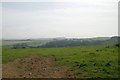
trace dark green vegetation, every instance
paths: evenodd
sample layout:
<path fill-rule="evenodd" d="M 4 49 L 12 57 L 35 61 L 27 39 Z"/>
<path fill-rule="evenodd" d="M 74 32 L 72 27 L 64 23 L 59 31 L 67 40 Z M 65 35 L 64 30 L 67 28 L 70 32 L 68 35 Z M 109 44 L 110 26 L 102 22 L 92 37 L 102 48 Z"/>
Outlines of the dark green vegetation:
<path fill-rule="evenodd" d="M 84 46 L 72 47 L 54 48 L 22 48 L 14 49 L 8 48 L 4 48 L 3 51 L 3 55 L 2 53 L 3 59 L 3 63 L 8 63 L 6 62 L 12 61 L 18 58 L 22 58 L 34 55 L 43 56 L 54 58 L 57 64 L 61 65 L 65 65 L 70 67 L 73 72 L 74 70 L 76 77 L 80 77 L 80 78 L 84 77 L 88 77 L 93 78 L 91 77 L 98 78 L 96 77 L 107 78 L 117 78 L 118 76 L 118 49 L 119 45 L 117 43 L 116 45 L 108 46 Z"/>
<path fill-rule="evenodd" d="M 118 40 L 120 37 L 115 36 L 117 37 L 110 37 L 112 38 L 108 37 L 101 37 L 95 38 L 81 39 L 70 39 L 58 40 L 49 42 L 39 47 L 62 47 L 75 46 L 85 46 L 98 45 L 112 45 L 118 43 Z"/>
<path fill-rule="evenodd" d="M 69 38 L 61 38 L 63 39 L 59 38 L 55 38 L 51 39 L 53 38 L 48 39 L 50 38 L 46 39 L 33 39 L 19 40 L 3 40 L 3 47 L 6 48 L 15 48 L 13 49 L 20 48 L 46 48 L 63 47 L 78 46 L 85 46 L 100 45 L 112 45 L 118 43 L 118 40 L 120 37 L 114 36 L 116 37 L 104 37 L 90 38 L 77 39 L 75 38 L 67 39 Z"/>

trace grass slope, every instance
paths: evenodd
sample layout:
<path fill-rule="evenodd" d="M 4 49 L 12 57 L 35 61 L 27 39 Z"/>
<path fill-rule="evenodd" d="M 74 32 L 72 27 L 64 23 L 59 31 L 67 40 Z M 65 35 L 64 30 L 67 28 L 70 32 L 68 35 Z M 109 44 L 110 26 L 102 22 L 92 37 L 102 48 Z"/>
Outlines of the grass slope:
<path fill-rule="evenodd" d="M 105 78 L 114 78 L 118 77 L 118 48 L 114 46 L 107 47 L 105 46 L 83 46 L 81 47 L 73 47 L 55 48 L 35 48 L 17 49 L 3 49 L 3 63 L 8 63 L 6 62 L 12 61 L 18 58 L 22 58 L 27 57 L 33 55 L 43 56 L 50 57 L 54 58 L 57 63 L 57 64 L 62 65 L 66 65 L 72 68 L 70 69 L 74 71 L 77 78 L 94 77 L 94 78 L 98 77 Z"/>

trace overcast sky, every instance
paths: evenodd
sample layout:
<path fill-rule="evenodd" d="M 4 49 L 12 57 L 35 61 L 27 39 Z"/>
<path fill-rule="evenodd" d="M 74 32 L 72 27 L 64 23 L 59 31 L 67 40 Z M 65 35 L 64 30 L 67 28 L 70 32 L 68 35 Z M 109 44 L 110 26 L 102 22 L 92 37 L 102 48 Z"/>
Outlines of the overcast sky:
<path fill-rule="evenodd" d="M 47 38 L 60 37 L 77 38 L 90 37 L 94 37 L 111 36 L 118 35 L 118 0 L 79 0 L 81 1 L 75 0 L 76 1 L 68 0 L 48 0 L 43 1 L 39 2 L 3 2 L 2 5 L 2 18 L 3 38 L 9 39 L 14 38 L 20 39 L 23 38 Z M 14 1 L 16 0 L 12 0 Z"/>

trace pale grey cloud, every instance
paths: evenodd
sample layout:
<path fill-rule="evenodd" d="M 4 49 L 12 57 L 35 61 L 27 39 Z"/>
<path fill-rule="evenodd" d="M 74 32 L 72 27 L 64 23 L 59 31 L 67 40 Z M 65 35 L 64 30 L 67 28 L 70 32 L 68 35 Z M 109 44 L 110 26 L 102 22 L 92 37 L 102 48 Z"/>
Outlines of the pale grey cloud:
<path fill-rule="evenodd" d="M 2 39 L 2 3 L 0 3 L 0 39 Z"/>
<path fill-rule="evenodd" d="M 44 2 L 34 3 L 2 3 L 4 4 L 3 7 L 3 38 L 30 38 L 49 37 L 85 37 L 104 36 L 109 36 L 116 35 L 118 34 L 117 29 L 118 31 L 118 24 L 117 26 L 118 21 L 117 4 L 117 0 L 79 0 L 81 1 L 75 0 L 73 3 L 72 0 L 66 0 L 63 2 Z"/>

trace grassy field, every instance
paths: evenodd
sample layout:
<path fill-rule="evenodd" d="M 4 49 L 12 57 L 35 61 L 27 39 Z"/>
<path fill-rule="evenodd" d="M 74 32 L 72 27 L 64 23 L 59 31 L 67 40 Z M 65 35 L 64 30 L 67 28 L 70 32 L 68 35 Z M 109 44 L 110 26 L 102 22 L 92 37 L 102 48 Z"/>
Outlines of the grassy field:
<path fill-rule="evenodd" d="M 3 61 L 2 60 L 3 64 L 4 64 L 10 61 L 12 61 L 18 58 L 22 58 L 34 55 L 50 57 L 55 59 L 56 63 L 60 65 L 64 65 L 68 66 L 74 71 L 77 78 L 82 78 L 91 77 L 95 78 L 99 77 L 104 78 L 117 78 L 118 76 L 118 47 L 112 46 L 83 46 L 81 47 L 73 47 L 55 48 L 34 48 L 16 49 L 9 49 L 7 48 L 3 49 L 2 55 Z"/>

